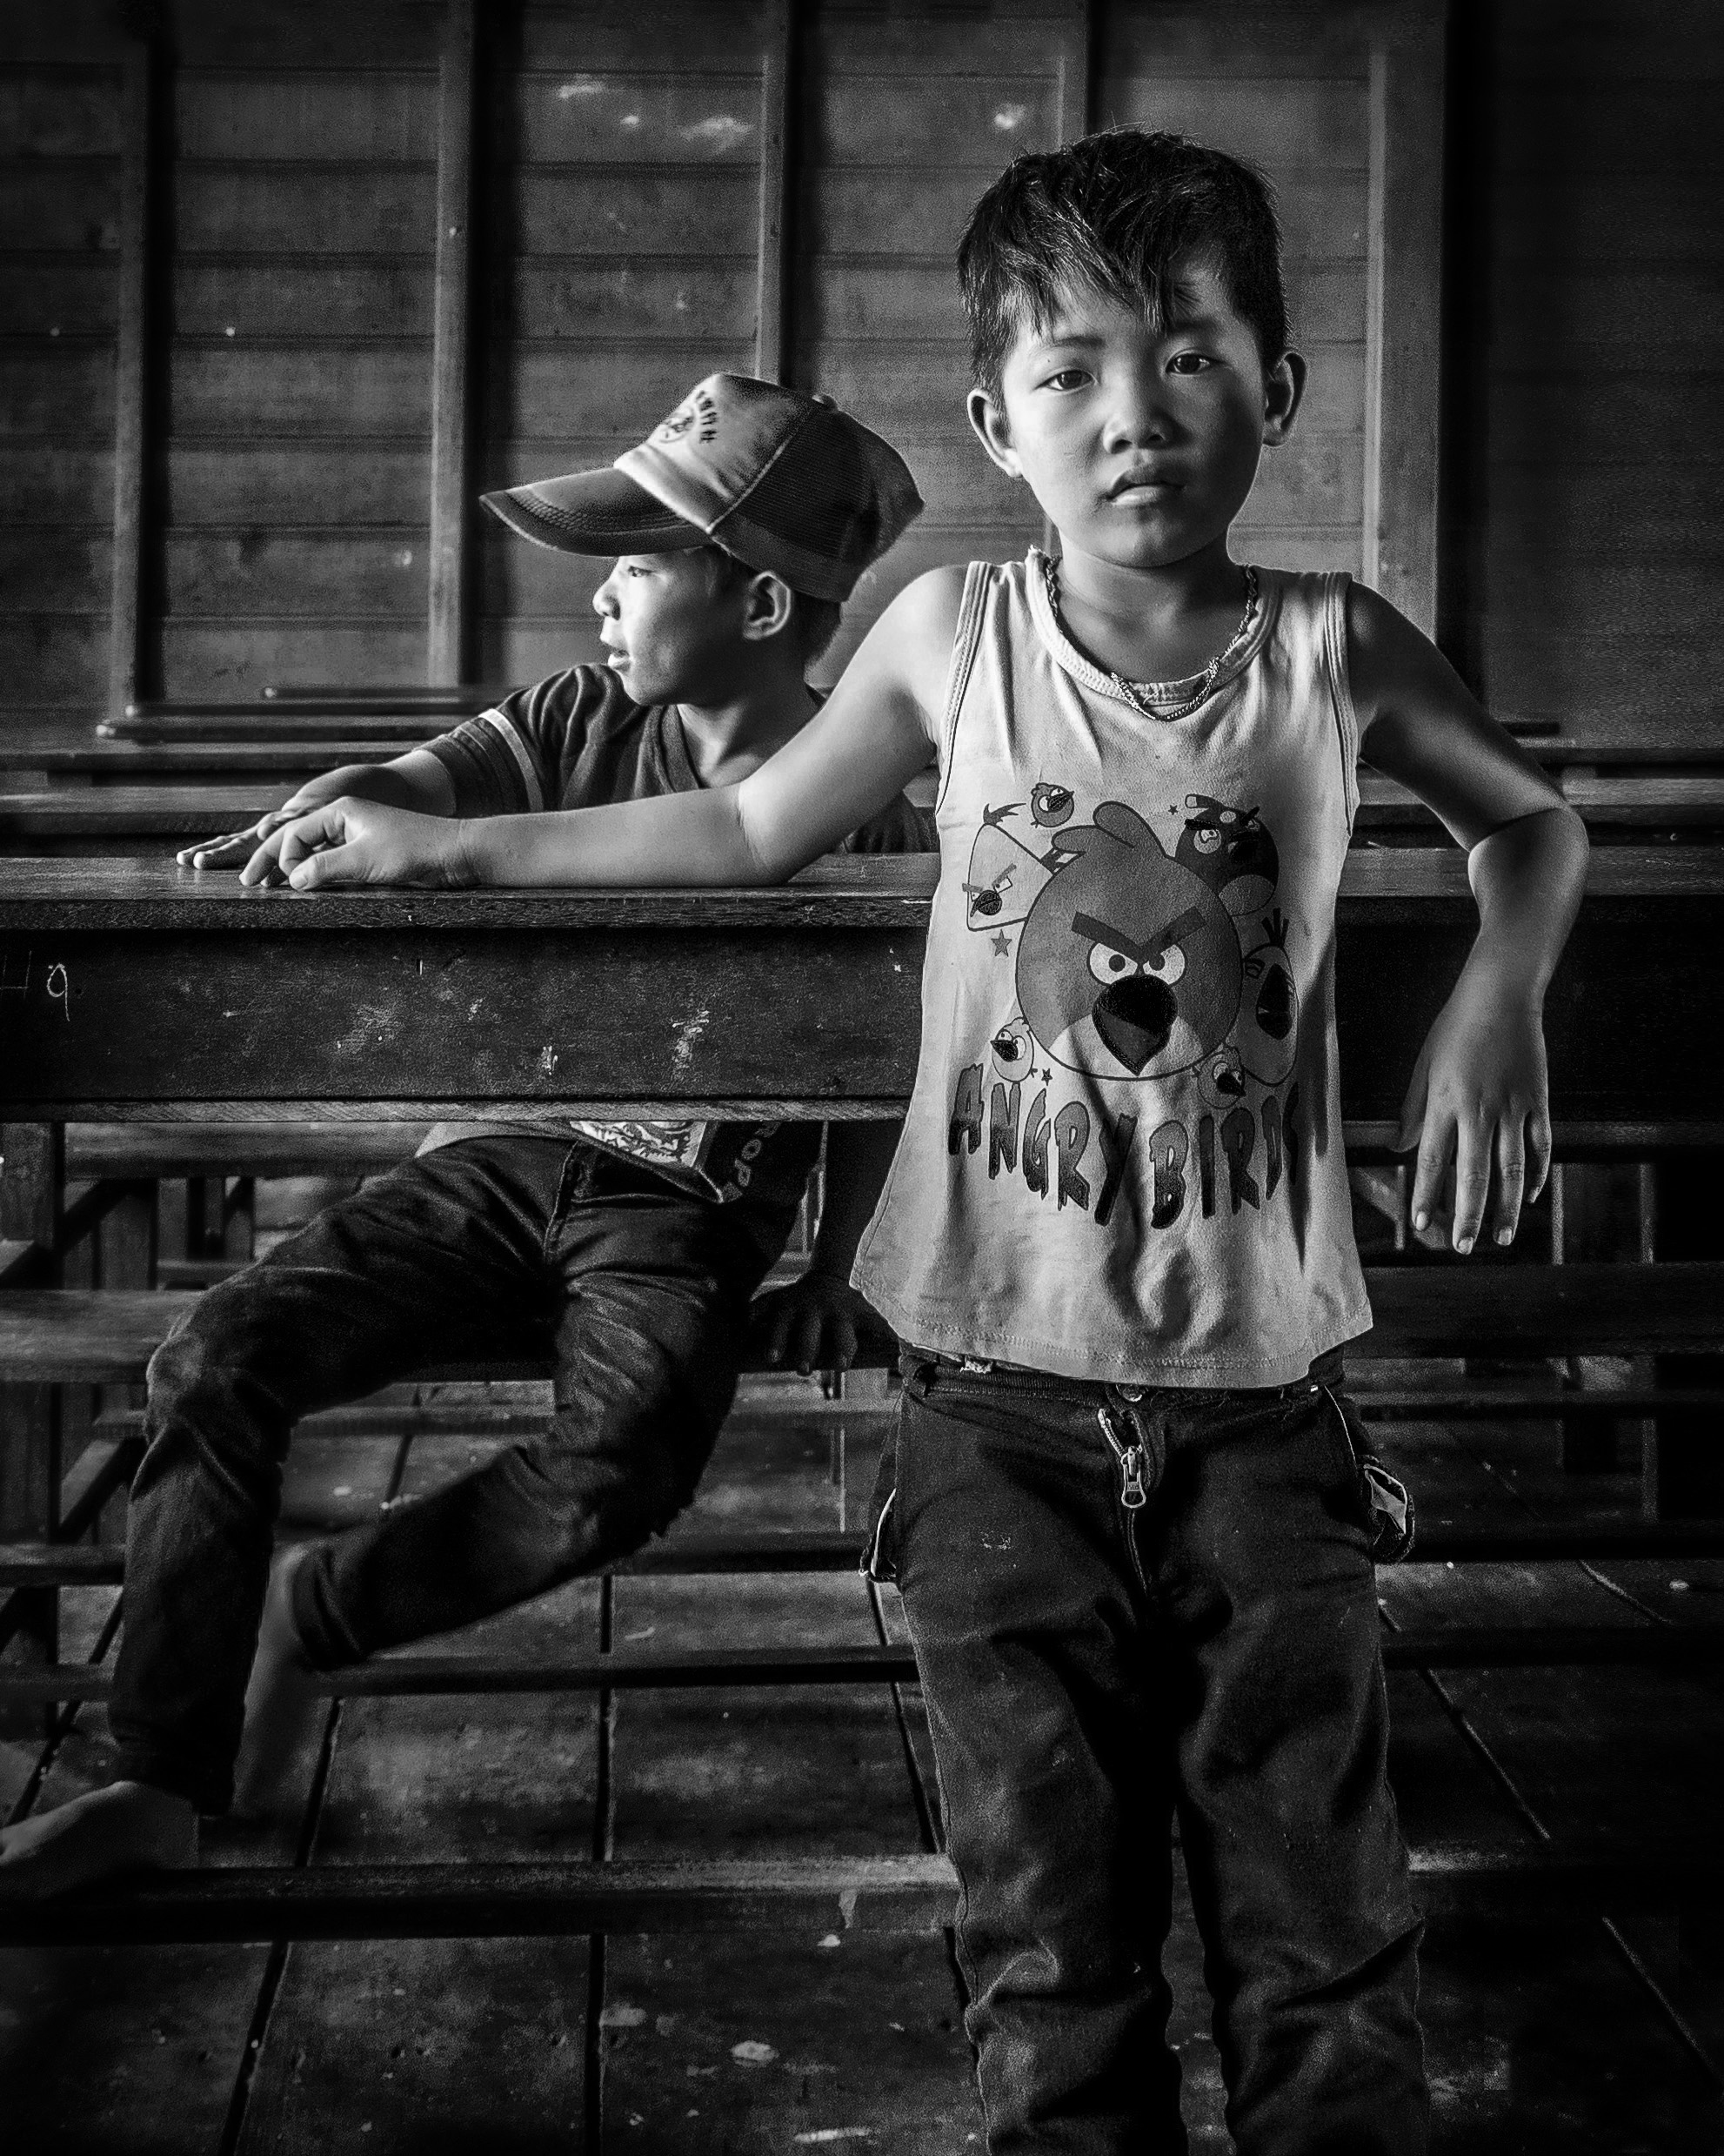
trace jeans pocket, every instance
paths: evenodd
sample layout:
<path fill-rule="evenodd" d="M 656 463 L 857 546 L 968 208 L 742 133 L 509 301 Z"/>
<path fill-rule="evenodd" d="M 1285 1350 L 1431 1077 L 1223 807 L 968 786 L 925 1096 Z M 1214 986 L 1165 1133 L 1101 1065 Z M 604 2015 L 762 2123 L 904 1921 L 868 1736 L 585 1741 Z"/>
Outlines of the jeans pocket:
<path fill-rule="evenodd" d="M 896 1530 L 898 1463 L 898 1425 L 894 1420 L 884 1441 L 870 1510 L 868 1525 L 859 1569 L 864 1576 L 879 1584 L 897 1584 Z"/>
<path fill-rule="evenodd" d="M 1370 1555 L 1373 1564 L 1384 1565 L 1400 1563 L 1411 1554 L 1416 1537 L 1416 1510 L 1412 1493 L 1400 1479 L 1390 1473 L 1370 1446 L 1356 1405 L 1346 1393 L 1326 1384 L 1322 1389 L 1340 1424 L 1350 1454 L 1370 1540 Z"/>

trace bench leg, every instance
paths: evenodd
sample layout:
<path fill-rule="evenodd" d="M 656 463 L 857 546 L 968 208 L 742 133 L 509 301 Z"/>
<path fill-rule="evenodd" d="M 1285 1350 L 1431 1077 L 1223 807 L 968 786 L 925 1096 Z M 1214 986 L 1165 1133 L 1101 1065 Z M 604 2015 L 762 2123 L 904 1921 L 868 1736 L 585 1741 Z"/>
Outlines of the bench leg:
<path fill-rule="evenodd" d="M 1652 1175 L 1648 1167 L 1560 1163 L 1552 1173 L 1552 1255 L 1554 1262 L 1652 1262 L 1655 1217 Z M 1624 1456 L 1646 1459 L 1647 1446 L 1656 1446 L 1648 1425 L 1636 1419 L 1614 1423 L 1594 1417 L 1573 1417 L 1562 1422 L 1562 1463 L 1569 1472 L 1612 1472 Z M 1652 1384 L 1653 1367 L 1649 1360 L 1581 1356 L 1567 1358 L 1569 1383 L 1587 1391 Z"/>
<path fill-rule="evenodd" d="M 23 1541 L 48 1540 L 57 1526 L 62 1454 L 61 1404 L 58 1389 L 51 1385 L 0 1385 L 0 1538 Z M 64 1202 L 64 1133 L 61 1124 L 0 1123 L 0 1239 L 33 1244 L 39 1254 L 38 1276 L 50 1285 L 58 1279 L 58 1255 Z M 58 1597 L 54 1589 L 15 1593 L 0 1603 L 0 1651 L 16 1662 L 50 1664 L 58 1657 Z M 44 1734 L 52 1713 L 25 1707 L 0 1716 L 0 1731 L 27 1739 Z"/>
<path fill-rule="evenodd" d="M 54 1385 L 0 1385 L 0 1541 L 37 1542 L 50 1539 L 57 1528 L 62 1459 L 59 1393 Z M 0 1650 L 14 1664 L 48 1664 L 58 1656 L 58 1594 L 50 1589 L 17 1590 L 0 1602 Z M 51 1712 L 37 1706 L 0 1710 L 0 1735 L 30 1740 L 46 1734 Z"/>

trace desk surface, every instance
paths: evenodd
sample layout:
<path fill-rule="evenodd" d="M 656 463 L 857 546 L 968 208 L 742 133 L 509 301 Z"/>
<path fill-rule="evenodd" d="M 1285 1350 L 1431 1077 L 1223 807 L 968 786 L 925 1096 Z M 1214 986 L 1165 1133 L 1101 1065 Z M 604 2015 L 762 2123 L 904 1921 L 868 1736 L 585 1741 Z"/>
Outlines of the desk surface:
<path fill-rule="evenodd" d="M 235 874 L 182 869 L 166 854 L 144 858 L 0 858 L 0 932 L 27 927 L 119 931 L 252 929 L 270 936 L 359 927 L 433 932 L 473 928 L 678 927 L 686 929 L 875 927 L 924 925 L 938 871 L 932 856 L 825 857 L 782 887 L 739 889 L 710 887 L 572 890 L 498 887 L 457 891 L 344 889 L 311 895 L 240 885 Z M 1587 895 L 1592 901 L 1672 900 L 1724 896 L 1724 847 L 1627 845 L 1594 852 L 1589 862 Z M 1472 905 L 1465 855 L 1447 845 L 1427 848 L 1355 848 L 1347 857 L 1340 885 L 1343 904 Z"/>
<path fill-rule="evenodd" d="M 234 877 L 178 870 L 170 860 L 0 860 L 0 1110 L 105 1121 L 261 1115 L 418 1120 L 440 1114 L 664 1113 L 885 1115 L 907 1094 L 915 1065 L 931 859 L 819 861 L 787 887 L 754 890 L 344 892 L 312 895 L 241 888 Z M 1555 1113 L 1567 1123 L 1717 1127 L 1724 1119 L 1724 1033 L 1716 981 L 1724 934 L 1724 847 L 1627 846 L 1593 855 L 1587 902 L 1545 1007 Z M 1335 980 L 1346 1115 L 1360 1124 L 1393 1116 L 1420 1043 L 1468 949 L 1476 923 L 1461 854 L 1450 848 L 1355 851 L 1344 874 Z"/>

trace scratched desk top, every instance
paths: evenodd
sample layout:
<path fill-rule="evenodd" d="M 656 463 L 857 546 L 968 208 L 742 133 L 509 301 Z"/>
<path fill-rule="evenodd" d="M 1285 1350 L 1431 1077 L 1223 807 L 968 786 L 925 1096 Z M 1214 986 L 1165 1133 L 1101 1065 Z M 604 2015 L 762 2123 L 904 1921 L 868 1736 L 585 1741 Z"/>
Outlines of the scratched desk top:
<path fill-rule="evenodd" d="M 938 869 L 932 856 L 829 857 L 812 864 L 787 886 L 762 888 L 344 890 L 310 894 L 241 887 L 234 874 L 183 870 L 166 854 L 151 859 L 0 858 L 0 932 L 33 929 L 289 933 L 363 928 L 418 931 L 678 927 L 694 930 L 905 928 L 923 926 Z M 1724 897 L 1724 848 L 1624 846 L 1594 852 L 1587 876 L 1589 899 L 1649 901 Z M 1375 907 L 1395 902 L 1471 904 L 1464 855 L 1455 847 L 1354 850 L 1343 870 L 1341 899 Z"/>

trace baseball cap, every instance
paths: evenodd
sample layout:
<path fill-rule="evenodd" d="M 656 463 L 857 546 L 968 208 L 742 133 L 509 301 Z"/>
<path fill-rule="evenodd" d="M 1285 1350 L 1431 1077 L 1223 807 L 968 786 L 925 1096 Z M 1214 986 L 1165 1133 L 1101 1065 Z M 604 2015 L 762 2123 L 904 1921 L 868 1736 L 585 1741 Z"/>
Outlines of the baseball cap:
<path fill-rule="evenodd" d="M 752 567 L 775 572 L 796 591 L 831 602 L 845 600 L 863 571 L 885 553 L 924 506 L 908 466 L 887 442 L 825 398 L 733 373 L 715 373 L 700 381 L 648 437 L 607 466 L 484 494 L 484 506 L 525 539 L 576 553 L 616 554 L 679 551 L 716 541 Z"/>

